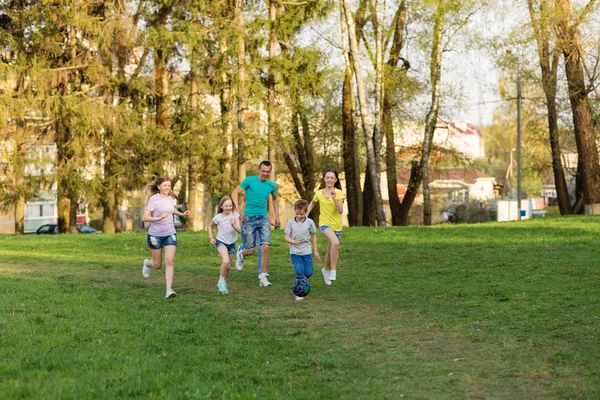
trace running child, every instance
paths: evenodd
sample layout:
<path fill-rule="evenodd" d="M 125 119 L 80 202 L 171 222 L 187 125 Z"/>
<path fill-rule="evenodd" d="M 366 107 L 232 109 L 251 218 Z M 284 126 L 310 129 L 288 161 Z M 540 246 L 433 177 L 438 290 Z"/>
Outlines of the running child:
<path fill-rule="evenodd" d="M 308 201 L 304 200 L 297 200 L 294 205 L 295 218 L 289 219 L 284 231 L 285 233 L 284 240 L 289 244 L 291 260 L 295 271 L 296 279 L 310 278 L 313 274 L 313 253 L 311 250 L 311 241 L 314 252 L 314 256 L 317 260 L 321 261 L 317 246 L 316 226 L 313 220 L 307 217 L 308 213 Z M 296 300 L 301 300 L 304 298 L 296 296 Z"/>
<path fill-rule="evenodd" d="M 239 214 L 234 210 L 234 206 L 231 197 L 226 195 L 221 198 L 217 207 L 217 213 L 209 224 L 208 234 L 211 244 L 216 245 L 217 251 L 221 257 L 222 261 L 220 268 L 220 276 L 217 286 L 219 291 L 224 294 L 228 294 L 227 278 L 230 270 L 231 263 L 235 253 L 235 244 L 238 238 L 237 234 L 241 232 L 239 221 Z M 213 238 L 213 227 L 217 226 L 218 232 L 216 239 Z"/>
<path fill-rule="evenodd" d="M 173 214 L 180 216 L 189 216 L 189 209 L 182 213 L 175 208 L 175 201 L 177 197 L 172 191 L 172 180 L 168 177 L 157 177 L 146 187 L 151 195 L 147 203 L 142 219 L 145 222 L 150 222 L 150 226 L 148 230 L 147 241 L 152 257 L 151 259 L 144 259 L 142 273 L 145 278 L 149 278 L 151 269 L 160 269 L 164 252 L 166 287 L 166 298 L 174 298 L 176 294 L 172 287 L 174 275 L 174 261 L 177 245 L 177 233 L 174 225 Z"/>
<path fill-rule="evenodd" d="M 342 236 L 342 224 L 343 202 L 345 198 L 339 179 L 337 170 L 330 169 L 324 172 L 323 180 L 325 187 L 317 191 L 314 196 L 308 207 L 307 214 L 313 209 L 316 203 L 320 203 L 319 226 L 321 233 L 328 239 L 328 246 L 324 266 L 321 271 L 326 285 L 331 285 L 331 281 L 336 281 L 337 266 L 339 258 L 340 239 Z"/>

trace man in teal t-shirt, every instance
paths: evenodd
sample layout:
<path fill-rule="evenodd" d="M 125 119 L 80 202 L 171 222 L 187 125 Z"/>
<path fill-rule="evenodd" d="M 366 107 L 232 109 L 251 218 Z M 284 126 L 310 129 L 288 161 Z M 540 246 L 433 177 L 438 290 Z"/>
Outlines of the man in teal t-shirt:
<path fill-rule="evenodd" d="M 241 228 L 242 243 L 238 248 L 236 259 L 236 269 L 243 270 L 245 258 L 253 254 L 257 245 L 260 245 L 261 263 L 259 276 L 260 286 L 264 287 L 272 285 L 268 280 L 268 270 L 270 251 L 270 240 L 271 222 L 268 214 L 267 203 L 270 194 L 275 214 L 274 226 L 280 226 L 279 213 L 276 192 L 276 184 L 269 179 L 272 168 L 272 164 L 268 161 L 262 161 L 259 166 L 258 175 L 245 178 L 234 190 L 231 195 L 236 211 L 237 209 L 242 219 Z M 246 192 L 245 208 L 242 212 L 238 202 L 238 196 L 242 191 Z"/>

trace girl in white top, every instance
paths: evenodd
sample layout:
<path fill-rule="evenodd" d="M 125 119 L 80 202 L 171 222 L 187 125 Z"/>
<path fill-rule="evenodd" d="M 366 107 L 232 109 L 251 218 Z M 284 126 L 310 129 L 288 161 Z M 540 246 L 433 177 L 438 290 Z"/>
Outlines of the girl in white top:
<path fill-rule="evenodd" d="M 211 244 L 216 245 L 217 251 L 223 260 L 220 269 L 220 277 L 217 286 L 219 291 L 224 294 L 228 294 L 227 279 L 233 257 L 235 253 L 235 244 L 240 233 L 239 214 L 235 211 L 231 197 L 226 195 L 221 198 L 217 207 L 217 213 L 209 224 L 208 234 Z M 213 238 L 213 227 L 218 226 L 218 233 L 216 239 Z"/>

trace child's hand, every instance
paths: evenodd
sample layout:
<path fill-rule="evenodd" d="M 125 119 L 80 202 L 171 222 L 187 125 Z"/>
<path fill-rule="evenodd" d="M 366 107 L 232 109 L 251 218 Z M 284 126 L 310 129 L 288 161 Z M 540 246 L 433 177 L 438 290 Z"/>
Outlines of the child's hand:
<path fill-rule="evenodd" d="M 334 202 L 336 199 L 336 193 L 334 189 L 330 194 L 331 197 Z"/>
<path fill-rule="evenodd" d="M 216 240 L 214 238 L 210 238 L 210 243 L 214 245 L 216 244 Z"/>
<path fill-rule="evenodd" d="M 314 256 L 318 261 L 322 261 L 322 260 L 318 251 L 316 251 L 314 252 Z"/>
<path fill-rule="evenodd" d="M 160 220 L 162 220 L 168 217 L 169 215 L 169 213 L 162 213 L 160 216 Z"/>
<path fill-rule="evenodd" d="M 184 216 L 186 217 L 190 215 L 190 211 L 188 210 L 187 210 L 183 213 L 183 217 Z"/>
<path fill-rule="evenodd" d="M 291 238 L 290 243 L 297 245 L 301 244 L 303 242 L 300 240 L 296 239 L 292 239 Z"/>

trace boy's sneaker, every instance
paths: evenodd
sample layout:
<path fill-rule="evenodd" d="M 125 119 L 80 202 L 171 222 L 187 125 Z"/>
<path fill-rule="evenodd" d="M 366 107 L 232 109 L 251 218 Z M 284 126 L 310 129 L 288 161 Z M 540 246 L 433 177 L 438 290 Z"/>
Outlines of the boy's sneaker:
<path fill-rule="evenodd" d="M 259 276 L 259 280 L 260 282 L 259 287 L 264 287 L 271 286 L 271 284 L 267 279 L 269 275 L 266 273 L 261 273 Z"/>
<path fill-rule="evenodd" d="M 304 297 L 295 296 L 295 300 L 298 301 L 300 301 L 304 299 Z"/>
<path fill-rule="evenodd" d="M 331 281 L 329 277 L 330 273 L 330 271 L 326 270 L 323 267 L 321 271 L 324 279 L 325 284 L 329 286 L 330 284 L 331 286 Z"/>
<path fill-rule="evenodd" d="M 237 270 L 239 271 L 243 270 L 244 266 L 245 257 L 243 255 L 243 248 L 241 244 L 238 248 L 236 255 L 236 263 L 235 265 Z"/>
<path fill-rule="evenodd" d="M 228 288 L 226 282 L 223 282 L 219 281 L 217 286 L 219 291 L 224 294 L 228 294 Z"/>
<path fill-rule="evenodd" d="M 331 281 L 335 281 L 336 279 L 336 270 L 330 270 L 329 273 L 329 280 Z"/>
<path fill-rule="evenodd" d="M 171 290 L 167 291 L 165 298 L 167 299 L 176 297 L 176 292 L 174 290 L 170 289 Z"/>
<path fill-rule="evenodd" d="M 150 275 L 150 267 L 147 266 L 146 263 L 149 260 L 145 259 L 144 259 L 143 263 L 143 267 L 142 272 L 144 278 L 148 278 Z"/>

